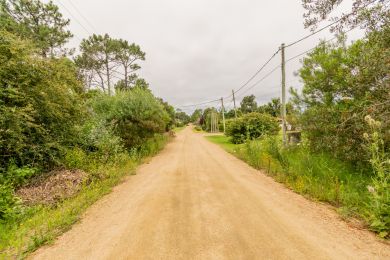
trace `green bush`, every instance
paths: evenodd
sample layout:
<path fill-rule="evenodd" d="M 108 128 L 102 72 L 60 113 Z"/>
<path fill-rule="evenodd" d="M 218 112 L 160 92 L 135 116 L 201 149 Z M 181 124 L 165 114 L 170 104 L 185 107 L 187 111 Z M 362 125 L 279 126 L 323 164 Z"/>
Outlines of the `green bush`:
<path fill-rule="evenodd" d="M 20 168 L 15 165 L 15 164 L 11 163 L 8 168 L 6 172 L 1 176 L 0 177 L 0 183 L 8 183 L 12 185 L 13 187 L 17 187 L 27 183 L 32 177 L 38 173 L 38 169 L 37 168 L 33 168 L 26 166 L 24 166 Z"/>
<path fill-rule="evenodd" d="M 236 144 L 243 143 L 247 140 L 252 140 L 267 135 L 272 135 L 276 134 L 279 130 L 279 126 L 276 118 L 269 115 L 254 112 L 253 113 L 246 114 L 241 117 L 237 119 L 233 119 L 228 121 L 226 134 L 231 137 L 232 142 Z"/>
<path fill-rule="evenodd" d="M 370 132 L 365 134 L 364 136 L 368 144 L 368 149 L 371 157 L 370 162 L 375 173 L 372 181 L 372 185 L 368 186 L 368 189 L 370 193 L 370 203 L 368 203 L 368 209 L 367 213 L 371 228 L 375 231 L 378 232 L 381 237 L 390 237 L 390 158 L 389 154 L 386 154 L 384 147 L 384 141 L 380 131 L 381 123 L 373 119 L 367 115 L 365 119 L 370 128 Z"/>
<path fill-rule="evenodd" d="M 64 159 L 63 160 L 66 167 L 66 168 L 73 169 L 82 169 L 84 170 L 86 165 L 88 164 L 88 157 L 87 153 L 83 150 L 77 147 L 76 147 L 72 149 L 68 149 L 65 153 Z"/>
<path fill-rule="evenodd" d="M 102 119 L 98 117 L 91 115 L 91 118 L 82 125 L 80 130 L 79 141 L 81 147 L 84 151 L 95 153 L 96 156 L 101 157 L 101 161 L 104 163 L 110 160 L 115 160 L 115 156 L 125 151 L 124 146 L 121 139 L 114 131 L 112 124 L 108 124 Z"/>
<path fill-rule="evenodd" d="M 1 184 L 0 182 L 0 220 L 9 219 L 10 219 L 16 215 L 20 210 L 20 202 L 18 198 L 14 196 L 14 193 L 12 185 L 8 184 Z"/>
<path fill-rule="evenodd" d="M 120 137 L 124 144 L 125 148 L 131 148 L 135 146 L 139 146 L 146 140 L 153 137 L 157 133 L 161 133 L 165 132 L 166 126 L 171 119 L 161 104 L 150 92 L 140 88 L 135 88 L 131 90 L 118 92 L 115 96 L 101 95 L 95 98 L 92 102 L 92 106 L 98 117 L 103 119 L 107 125 L 112 126 L 114 133 Z"/>
<path fill-rule="evenodd" d="M 390 120 L 389 113 L 390 79 L 389 75 L 390 65 L 388 61 L 390 57 L 390 26 L 386 26 L 383 30 L 370 33 L 366 38 L 355 42 L 347 48 L 344 42 L 333 44 L 322 43 L 316 48 L 304 59 L 303 66 L 299 72 L 304 84 L 302 93 L 297 100 L 300 106 L 304 108 L 303 115 L 300 119 L 302 127 L 311 149 L 316 152 L 321 152 L 325 151 L 331 154 L 336 158 L 348 161 L 357 165 L 361 168 L 369 168 L 370 155 L 364 145 L 365 141 L 363 135 L 367 130 L 367 126 L 364 121 L 364 115 L 370 115 L 382 122 L 381 129 L 377 129 L 382 133 L 386 151 L 390 153 Z"/>
<path fill-rule="evenodd" d="M 42 59 L 37 57 L 36 50 L 32 49 L 30 43 L 23 41 L 8 33 L 0 31 L 0 159 L 0 172 L 4 172 L 11 161 L 18 166 L 30 165 L 47 169 L 59 163 L 64 147 L 74 144 L 78 134 L 75 128 L 83 118 L 84 110 L 79 94 L 81 90 L 81 85 L 77 78 L 77 73 L 74 64 L 66 58 L 54 59 Z"/>

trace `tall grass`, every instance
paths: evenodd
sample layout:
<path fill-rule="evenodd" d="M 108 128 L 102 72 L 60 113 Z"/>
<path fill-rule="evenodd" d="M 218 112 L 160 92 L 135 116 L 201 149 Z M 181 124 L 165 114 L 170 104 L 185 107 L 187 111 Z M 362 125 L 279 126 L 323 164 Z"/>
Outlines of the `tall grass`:
<path fill-rule="evenodd" d="M 16 259 L 25 257 L 28 253 L 33 251 L 40 246 L 49 242 L 70 228 L 73 224 L 79 220 L 81 215 L 86 209 L 100 198 L 111 191 L 112 187 L 116 185 L 122 180 L 124 176 L 134 174 L 136 167 L 148 157 L 154 155 L 163 148 L 169 138 L 162 135 L 158 135 L 150 139 L 140 147 L 133 150 L 129 153 L 124 154 L 119 158 L 106 164 L 102 164 L 93 160 L 78 161 L 76 166 L 89 170 L 89 181 L 76 196 L 60 202 L 52 206 L 46 206 L 40 205 L 28 208 L 27 207 L 21 216 L 13 221 L 0 222 L 0 259 Z"/>

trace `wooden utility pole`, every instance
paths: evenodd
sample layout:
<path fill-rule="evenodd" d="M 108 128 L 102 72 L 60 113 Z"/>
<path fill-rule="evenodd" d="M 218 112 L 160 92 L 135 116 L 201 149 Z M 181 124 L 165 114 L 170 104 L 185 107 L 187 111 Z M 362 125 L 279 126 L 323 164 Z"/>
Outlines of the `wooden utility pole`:
<path fill-rule="evenodd" d="M 211 133 L 217 133 L 218 131 L 218 117 L 217 112 L 216 114 L 213 110 L 210 115 L 210 120 L 211 128 L 210 126 Z"/>
<path fill-rule="evenodd" d="M 223 133 L 225 133 L 226 124 L 225 123 L 225 114 L 224 116 L 225 112 L 223 98 L 222 96 L 221 100 L 222 108 L 222 112 L 223 126 Z"/>
<path fill-rule="evenodd" d="M 285 83 L 286 85 L 285 66 L 285 45 L 284 42 L 281 46 L 281 50 L 282 62 L 281 66 L 282 72 L 282 104 L 281 108 L 282 122 L 283 142 L 283 143 L 286 147 L 287 143 L 286 130 L 286 88 Z"/>
<path fill-rule="evenodd" d="M 234 90 L 232 90 L 232 94 L 234 106 L 235 118 L 237 119 L 236 103 L 235 100 L 235 94 Z"/>
<path fill-rule="evenodd" d="M 213 112 L 211 112 L 210 117 L 210 130 L 212 134 L 214 131 L 214 125 L 213 127 L 214 119 Z"/>

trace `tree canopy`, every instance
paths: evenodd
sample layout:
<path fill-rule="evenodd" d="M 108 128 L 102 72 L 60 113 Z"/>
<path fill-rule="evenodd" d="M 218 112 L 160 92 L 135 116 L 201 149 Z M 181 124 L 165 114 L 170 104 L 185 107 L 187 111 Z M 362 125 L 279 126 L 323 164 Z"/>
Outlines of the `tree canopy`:
<path fill-rule="evenodd" d="M 249 113 L 254 112 L 257 110 L 257 106 L 256 97 L 253 95 L 249 95 L 251 96 L 245 96 L 242 100 L 240 104 L 241 112 L 245 114 L 245 113 Z"/>
<path fill-rule="evenodd" d="M 390 11 L 389 0 L 353 0 L 351 9 L 349 15 L 344 14 L 343 16 L 329 18 L 335 9 L 342 3 L 346 1 L 342 0 L 302 0 L 303 6 L 306 11 L 304 15 L 305 21 L 305 27 L 315 30 L 320 22 L 327 19 L 334 21 L 340 19 L 340 22 L 334 25 L 332 29 L 335 31 L 341 32 L 345 27 L 350 28 L 358 26 L 366 28 L 369 31 L 375 31 L 380 30 L 390 22 Z"/>
<path fill-rule="evenodd" d="M 322 43 L 305 58 L 299 73 L 304 83 L 302 94 L 298 96 L 300 104 L 305 108 L 302 118 L 302 126 L 307 133 L 312 148 L 319 151 L 329 151 L 337 157 L 356 162 L 367 163 L 368 155 L 364 145 L 363 135 L 366 130 L 364 117 L 369 115 L 382 123 L 381 129 L 385 139 L 385 147 L 389 150 L 390 140 L 390 120 L 388 112 L 390 108 L 389 65 L 390 50 L 389 46 L 390 28 L 386 27 L 383 31 L 370 33 L 367 39 L 357 41 L 347 48 L 343 42 L 335 44 Z"/>
<path fill-rule="evenodd" d="M 64 46 L 72 36 L 72 34 L 67 28 L 70 22 L 70 19 L 65 19 L 59 11 L 57 6 L 51 1 L 45 3 L 38 0 L 0 0 L 0 28 L 13 33 L 24 39 L 28 39 L 40 50 L 40 54 L 45 57 L 49 55 L 53 56 L 68 53 Z"/>

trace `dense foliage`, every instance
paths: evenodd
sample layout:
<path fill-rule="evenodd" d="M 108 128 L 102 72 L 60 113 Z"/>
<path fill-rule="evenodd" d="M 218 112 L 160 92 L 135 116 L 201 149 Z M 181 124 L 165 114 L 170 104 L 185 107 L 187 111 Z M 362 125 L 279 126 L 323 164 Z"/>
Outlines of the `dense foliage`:
<path fill-rule="evenodd" d="M 304 84 L 302 95 L 298 97 L 300 105 L 305 108 L 301 120 L 302 127 L 306 134 L 312 149 L 316 151 L 326 151 L 332 153 L 335 157 L 356 163 L 368 165 L 369 154 L 364 144 L 363 135 L 367 130 L 364 120 L 365 115 L 370 115 L 377 120 L 382 122 L 381 131 L 384 137 L 386 153 L 390 150 L 390 120 L 389 116 L 390 106 L 390 89 L 389 85 L 390 57 L 390 28 L 388 27 L 384 30 L 379 32 L 371 33 L 367 39 L 358 41 L 348 47 L 327 44 L 323 43 L 305 58 L 300 74 Z"/>
<path fill-rule="evenodd" d="M 257 109 L 257 105 L 256 98 L 254 95 L 249 95 L 251 96 L 245 96 L 242 100 L 240 104 L 240 108 L 241 112 L 245 114 L 246 113 L 256 112 Z"/>
<path fill-rule="evenodd" d="M 134 44 L 122 39 L 114 39 L 107 34 L 103 35 L 96 35 L 94 34 L 81 42 L 80 47 L 81 54 L 77 56 L 75 60 L 77 65 L 80 69 L 80 75 L 84 82 L 85 87 L 88 89 L 98 88 L 110 95 L 116 90 L 128 90 L 136 86 L 148 89 L 149 85 L 144 79 L 139 78 L 135 72 L 141 68 L 137 62 L 140 61 L 145 60 L 145 54 L 138 45 Z M 119 76 L 120 80 L 116 82 L 113 81 Z M 123 73 L 118 71 L 118 70 L 123 71 Z"/>
<path fill-rule="evenodd" d="M 113 126 L 114 131 L 122 140 L 126 148 L 132 148 L 140 145 L 147 139 L 151 137 L 156 133 L 164 133 L 166 129 L 166 126 L 169 121 L 169 116 L 160 102 L 148 91 L 141 88 L 135 88 L 129 91 L 119 91 L 115 96 L 101 95 L 97 96 L 92 102 L 92 106 L 97 116 L 104 119 L 107 125 Z"/>
<path fill-rule="evenodd" d="M 239 118 L 228 121 L 226 135 L 231 137 L 232 142 L 236 144 L 245 142 L 247 140 L 252 140 L 267 135 L 271 135 L 275 134 L 279 131 L 279 127 L 278 122 L 275 118 L 269 115 L 254 112 L 252 113 L 246 114 Z"/>
<path fill-rule="evenodd" d="M 191 122 L 191 117 L 184 112 L 185 111 L 177 110 L 175 114 L 176 127 L 177 126 L 181 127 Z"/>
<path fill-rule="evenodd" d="M 80 95 L 82 88 L 76 76 L 76 68 L 72 62 L 66 58 L 56 59 L 44 59 L 36 56 L 36 49 L 31 48 L 29 42 L 23 41 L 7 32 L 1 32 L 0 37 L 0 147 L 0 169 L 3 173 L 9 164 L 15 164 L 19 166 L 29 165 L 34 167 L 38 166 L 45 169 L 58 164 L 64 147 L 73 145 L 76 141 L 77 137 L 76 125 L 81 122 L 84 110 Z"/>
<path fill-rule="evenodd" d="M 332 17 L 332 12 L 346 0 L 302 0 L 303 6 L 306 11 L 304 15 L 305 21 L 305 26 L 314 30 L 318 25 L 321 22 L 327 19 L 335 21 L 333 20 L 339 19 L 339 23 L 333 25 L 332 30 L 340 31 L 359 26 L 364 28 L 368 31 L 377 31 L 390 23 L 390 11 L 389 0 L 352 0 L 352 7 L 348 15 L 344 15 L 340 17 Z"/>
<path fill-rule="evenodd" d="M 213 115 L 219 118 L 220 117 L 219 113 L 216 108 L 212 107 L 213 108 L 205 108 L 207 109 L 203 110 L 203 113 L 200 118 L 200 125 L 201 125 L 203 130 L 208 131 L 208 132 L 211 131 L 211 127 L 212 113 Z"/>
<path fill-rule="evenodd" d="M 70 53 L 63 47 L 73 35 L 66 29 L 70 21 L 63 18 L 56 5 L 51 1 L 44 3 L 38 0 L 0 0 L 0 222 L 13 220 L 24 211 L 24 207 L 14 193 L 20 186 L 26 184 L 35 176 L 39 176 L 56 168 L 81 169 L 90 174 L 89 178 L 96 178 L 96 170 L 103 165 L 107 166 L 153 153 L 161 143 L 158 136 L 174 127 L 177 117 L 174 108 L 167 103 L 153 95 L 147 82 L 134 73 L 141 68 L 137 62 L 145 59 L 145 54 L 139 46 L 122 39 L 114 39 L 107 35 L 94 35 L 82 41 L 80 48 L 81 53 L 74 61 L 64 56 Z M 122 70 L 124 77 L 114 77 L 118 69 Z"/>
<path fill-rule="evenodd" d="M 39 0 L 0 0 L 0 27 L 5 30 L 10 32 L 18 36 L 23 39 L 28 39 L 39 50 L 39 54 L 45 57 L 50 55 L 53 56 L 66 54 L 68 51 L 63 47 L 72 36 L 71 32 L 66 28 L 69 24 L 71 20 L 63 18 L 63 17 L 58 8 L 52 1 L 45 3 Z"/>

